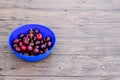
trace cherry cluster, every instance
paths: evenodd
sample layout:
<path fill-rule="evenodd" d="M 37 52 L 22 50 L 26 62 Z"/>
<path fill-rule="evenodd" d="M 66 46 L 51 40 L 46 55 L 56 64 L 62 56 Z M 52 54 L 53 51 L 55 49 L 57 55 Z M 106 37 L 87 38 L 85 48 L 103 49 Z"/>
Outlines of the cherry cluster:
<path fill-rule="evenodd" d="M 32 30 L 32 29 L 29 30 L 27 34 L 22 33 L 18 36 L 20 37 L 13 40 L 13 49 L 21 54 L 29 56 L 33 56 L 41 54 L 43 54 L 49 50 L 52 45 L 52 40 L 50 36 L 46 36 L 44 39 L 43 36 L 40 32 L 39 29 L 35 28 L 37 29 Z"/>

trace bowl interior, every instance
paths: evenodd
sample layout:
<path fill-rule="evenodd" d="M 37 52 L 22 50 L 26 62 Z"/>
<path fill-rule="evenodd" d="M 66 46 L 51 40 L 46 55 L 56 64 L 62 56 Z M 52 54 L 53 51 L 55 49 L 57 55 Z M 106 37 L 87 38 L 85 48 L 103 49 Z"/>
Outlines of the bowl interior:
<path fill-rule="evenodd" d="M 12 41 L 17 38 L 18 38 L 20 33 L 24 33 L 27 34 L 30 29 L 34 29 L 37 28 L 41 31 L 40 32 L 43 36 L 44 39 L 46 36 L 50 36 L 52 39 L 52 44 L 51 48 L 55 45 L 56 39 L 54 33 L 48 28 L 42 25 L 36 24 L 28 24 L 26 25 L 20 26 L 20 27 L 14 30 L 11 34 L 9 38 L 9 45 L 12 50 L 12 51 L 16 52 L 12 47 Z"/>

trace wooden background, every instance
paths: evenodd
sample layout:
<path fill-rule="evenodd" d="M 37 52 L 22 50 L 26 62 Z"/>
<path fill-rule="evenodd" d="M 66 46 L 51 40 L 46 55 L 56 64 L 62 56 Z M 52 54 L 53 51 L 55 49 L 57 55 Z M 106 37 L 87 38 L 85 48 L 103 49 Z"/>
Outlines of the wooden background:
<path fill-rule="evenodd" d="M 0 80 L 120 80 L 120 0 L 0 0 Z M 34 63 L 26 62 L 17 58 L 10 50 L 8 46 L 8 38 L 11 31 L 21 25 L 27 24 L 28 23 L 37 23 L 42 24 L 48 26 L 55 32 L 57 39 L 57 43 L 53 52 L 49 57 L 42 61 Z"/>

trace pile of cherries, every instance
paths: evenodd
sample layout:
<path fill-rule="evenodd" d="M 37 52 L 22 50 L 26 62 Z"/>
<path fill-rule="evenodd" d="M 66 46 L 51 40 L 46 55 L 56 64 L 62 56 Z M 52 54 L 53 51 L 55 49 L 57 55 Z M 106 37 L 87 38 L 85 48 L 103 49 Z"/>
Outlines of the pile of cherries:
<path fill-rule="evenodd" d="M 29 56 L 35 56 L 41 54 L 43 54 L 49 50 L 52 44 L 52 41 L 50 36 L 46 36 L 44 39 L 43 37 L 39 30 L 40 29 L 35 28 L 37 29 L 33 29 L 35 30 L 30 29 L 27 34 L 21 33 L 19 36 L 19 38 L 13 40 L 13 49 L 21 54 Z"/>

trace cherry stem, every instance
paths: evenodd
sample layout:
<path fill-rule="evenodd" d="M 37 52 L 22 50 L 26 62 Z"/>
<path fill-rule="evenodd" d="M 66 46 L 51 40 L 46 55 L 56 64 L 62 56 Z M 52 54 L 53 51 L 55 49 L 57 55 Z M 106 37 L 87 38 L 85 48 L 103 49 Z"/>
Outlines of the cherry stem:
<path fill-rule="evenodd" d="M 31 35 L 30 39 L 33 43 L 32 37 Z M 32 28 L 30 28 L 30 32 L 31 30 L 33 32 Z"/>

